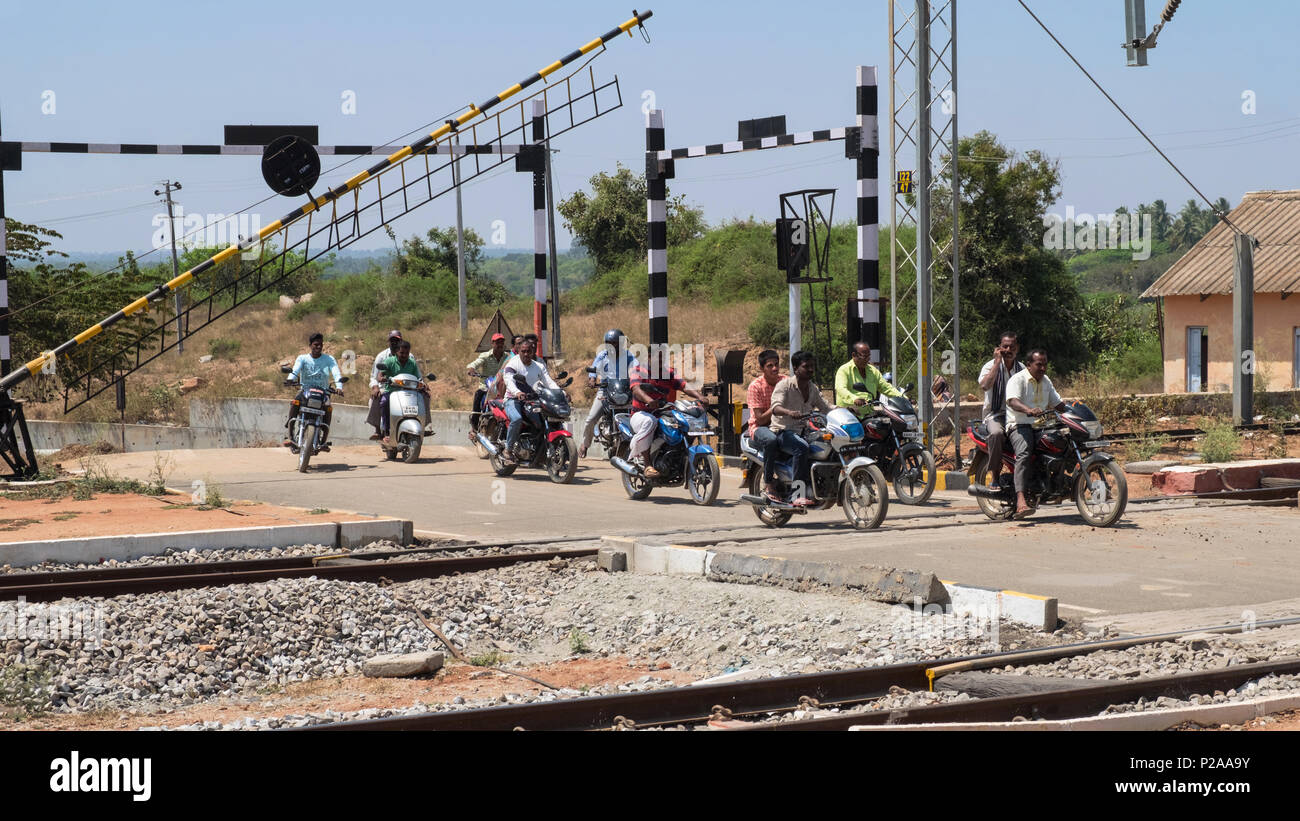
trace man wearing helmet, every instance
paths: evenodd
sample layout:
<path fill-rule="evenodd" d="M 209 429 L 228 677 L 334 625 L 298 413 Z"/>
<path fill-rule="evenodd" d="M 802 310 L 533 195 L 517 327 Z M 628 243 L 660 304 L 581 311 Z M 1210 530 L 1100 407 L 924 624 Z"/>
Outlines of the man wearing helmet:
<path fill-rule="evenodd" d="M 627 349 L 625 334 L 619 329 L 610 329 L 604 336 L 603 344 L 592 363 L 593 373 L 589 374 L 588 383 L 589 387 L 596 387 L 601 379 L 630 379 L 631 370 L 638 365 L 636 358 Z M 579 457 L 585 458 L 592 441 L 597 422 L 605 410 L 606 397 L 604 390 L 598 388 L 593 404 L 585 423 Z"/>

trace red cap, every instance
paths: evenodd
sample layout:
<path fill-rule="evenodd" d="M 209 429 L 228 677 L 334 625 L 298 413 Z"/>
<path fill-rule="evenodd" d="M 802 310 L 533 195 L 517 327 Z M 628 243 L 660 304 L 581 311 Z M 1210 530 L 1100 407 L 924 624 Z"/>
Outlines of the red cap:
<path fill-rule="evenodd" d="M 501 333 L 495 333 L 491 338 L 492 341 L 502 340 L 503 341 L 505 340 L 505 336 Z"/>

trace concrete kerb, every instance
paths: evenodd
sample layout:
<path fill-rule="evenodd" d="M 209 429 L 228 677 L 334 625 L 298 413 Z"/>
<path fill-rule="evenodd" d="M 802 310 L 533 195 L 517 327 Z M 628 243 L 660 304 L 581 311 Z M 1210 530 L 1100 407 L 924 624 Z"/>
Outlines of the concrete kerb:
<path fill-rule="evenodd" d="M 1155 710 L 1064 720 L 1008 722 L 941 723 L 913 725 L 858 725 L 848 728 L 852 731 L 983 731 L 990 730 L 1035 731 L 1163 731 L 1189 722 L 1210 726 L 1242 724 L 1252 719 L 1279 712 L 1300 708 L 1300 695 L 1280 695 L 1247 701 L 1160 710 Z"/>
<path fill-rule="evenodd" d="M 909 605 L 939 605 L 952 615 L 1002 618 L 1043 631 L 1055 631 L 1058 619 L 1058 599 L 1015 591 L 966 585 L 940 580 L 930 573 L 894 568 L 807 561 L 715 551 L 705 547 L 678 545 L 628 537 L 602 536 L 597 563 L 604 570 L 703 577 L 721 581 L 755 580 L 798 583 L 810 582 L 836 588 L 858 589 L 874 601 Z"/>
<path fill-rule="evenodd" d="M 165 553 L 169 548 L 179 550 L 217 550 L 281 548 L 306 544 L 319 544 L 334 548 L 352 549 L 381 539 L 410 545 L 413 525 L 410 521 L 394 519 L 378 519 L 361 522 L 329 522 L 222 529 L 59 539 L 4 543 L 0 543 L 0 563 L 16 566 L 25 566 L 46 561 L 92 564 L 105 560 L 125 561 Z"/>

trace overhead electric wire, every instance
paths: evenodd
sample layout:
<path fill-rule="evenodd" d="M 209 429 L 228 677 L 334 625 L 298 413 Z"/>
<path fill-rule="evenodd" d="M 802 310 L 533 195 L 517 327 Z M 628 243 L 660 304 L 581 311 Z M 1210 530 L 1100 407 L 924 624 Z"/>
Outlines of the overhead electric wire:
<path fill-rule="evenodd" d="M 1073 55 L 1055 35 L 1022 0 L 1017 1 L 1079 69 L 1166 162 L 1209 206 L 1228 227 L 1239 234 L 1245 234 L 1228 220 L 1227 214 L 1219 214 L 1215 209 L 1215 205 L 1157 145 Z"/>

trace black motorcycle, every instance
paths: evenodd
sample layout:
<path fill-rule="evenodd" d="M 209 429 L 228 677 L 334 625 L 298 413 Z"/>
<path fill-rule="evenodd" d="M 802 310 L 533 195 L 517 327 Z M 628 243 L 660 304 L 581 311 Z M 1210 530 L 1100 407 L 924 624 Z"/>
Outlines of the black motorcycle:
<path fill-rule="evenodd" d="M 292 405 L 298 408 L 298 414 L 287 422 L 291 452 L 299 457 L 298 471 L 306 473 L 312 456 L 320 452 L 329 450 L 329 433 L 332 416 L 332 408 L 329 398 L 331 394 L 342 395 L 341 389 L 312 387 L 301 390 L 300 394 L 292 401 Z M 298 382 L 286 380 L 285 386 L 297 388 Z M 345 384 L 349 377 L 344 377 L 340 381 Z"/>
<path fill-rule="evenodd" d="M 866 436 L 865 454 L 879 465 L 886 478 L 892 481 L 896 497 L 900 503 L 912 505 L 924 504 L 934 492 L 937 480 L 935 459 L 922 443 L 923 435 L 919 428 L 916 409 L 906 397 L 894 397 L 884 396 L 869 405 L 876 413 L 863 420 Z M 858 383 L 853 386 L 855 390 L 866 391 L 866 385 Z M 910 390 L 912 386 L 908 385 L 904 390 Z"/>
<path fill-rule="evenodd" d="M 1035 442 L 1026 491 L 1026 501 L 1035 511 L 1043 504 L 1059 504 L 1072 498 L 1085 522 L 1096 527 L 1111 526 L 1121 518 L 1127 503 L 1127 486 L 1125 476 L 1112 455 L 1101 449 L 1110 443 L 1102 440 L 1102 426 L 1092 411 L 1081 402 L 1067 403 L 1065 412 L 1048 411 L 1034 423 Z M 975 497 L 982 511 L 993 520 L 1012 519 L 1016 510 L 1016 495 L 1010 474 L 1014 472 L 1015 455 L 1009 440 L 1003 450 L 1003 481 L 997 490 L 987 487 L 989 473 L 988 428 L 982 424 L 968 426 L 968 434 L 977 449 L 968 471 L 972 482 L 967 492 Z"/>
<path fill-rule="evenodd" d="M 616 418 L 620 414 L 630 414 L 632 402 L 631 380 L 626 378 L 621 379 L 605 377 L 597 382 L 598 390 L 604 394 L 604 408 L 597 420 L 593 437 L 602 447 L 607 457 L 614 453 L 619 440 L 618 424 Z M 589 365 L 586 370 L 590 376 L 596 375 L 596 369 Z"/>

